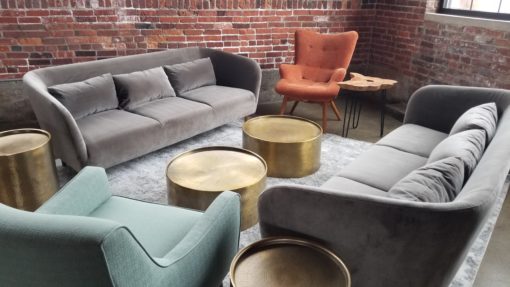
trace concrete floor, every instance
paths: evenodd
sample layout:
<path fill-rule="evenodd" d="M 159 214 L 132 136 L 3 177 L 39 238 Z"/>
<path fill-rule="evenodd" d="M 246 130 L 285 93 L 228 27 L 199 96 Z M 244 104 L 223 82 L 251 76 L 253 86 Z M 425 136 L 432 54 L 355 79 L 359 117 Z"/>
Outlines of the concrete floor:
<path fill-rule="evenodd" d="M 506 287 L 510 286 L 510 257 L 509 253 L 510 247 L 510 196 L 507 196 L 493 233 L 488 247 L 473 286 L 476 287 Z M 375 142 L 379 140 L 379 133 L 380 113 L 379 106 L 375 103 L 364 101 L 359 124 L 357 129 L 350 130 L 348 137 L 359 140 L 371 142 Z M 314 121 L 321 124 L 322 111 L 320 104 L 300 103 L 295 110 L 294 115 L 303 117 Z M 332 110 L 328 111 L 328 127 L 326 132 L 341 135 L 342 131 L 342 121 L 337 121 Z M 275 114 L 279 113 L 280 103 L 278 102 L 260 105 L 257 114 Z M 387 113 L 386 115 L 384 133 L 385 135 L 401 125 L 402 123 Z M 344 100 L 337 100 L 336 102 L 341 114 L 343 120 L 344 112 Z M 287 113 L 291 110 L 292 102 L 287 105 Z"/>
<path fill-rule="evenodd" d="M 349 129 L 348 137 L 354 139 L 371 142 L 375 142 L 379 140 L 380 122 L 380 109 L 378 105 L 369 101 L 363 101 L 358 128 L 354 129 Z M 309 119 L 321 124 L 322 120 L 322 106 L 318 104 L 308 103 L 299 103 L 292 115 Z M 342 131 L 345 104 L 343 99 L 337 99 L 336 104 L 340 112 L 342 121 L 338 121 L 334 113 L 330 108 L 328 111 L 328 122 L 326 132 L 341 135 Z M 260 104 L 256 114 L 262 115 L 269 114 L 278 114 L 281 102 L 273 102 L 275 103 Z M 388 133 L 403 124 L 388 113 L 386 113 L 385 120 L 384 134 Z M 287 104 L 287 109 L 286 114 L 288 114 L 293 104 L 292 102 Z"/>

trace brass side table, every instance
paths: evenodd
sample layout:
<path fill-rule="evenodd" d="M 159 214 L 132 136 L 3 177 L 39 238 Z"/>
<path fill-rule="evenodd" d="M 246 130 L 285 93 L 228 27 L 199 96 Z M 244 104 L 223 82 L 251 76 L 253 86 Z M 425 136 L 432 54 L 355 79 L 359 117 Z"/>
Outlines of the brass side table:
<path fill-rule="evenodd" d="M 169 204 L 200 210 L 205 210 L 220 193 L 227 190 L 239 193 L 241 197 L 241 230 L 247 229 L 258 222 L 257 202 L 259 195 L 265 187 L 267 170 L 266 164 L 262 158 L 253 152 L 240 148 L 220 146 L 214 146 L 195 149 L 181 154 L 170 161 L 166 171 Z"/>
<path fill-rule="evenodd" d="M 333 253 L 321 245 L 302 239 L 282 237 L 269 237 L 256 242 L 242 249 L 234 258 L 231 264 L 229 273 L 232 287 L 256 287 L 260 286 L 269 287 L 313 287 L 317 286 L 324 287 L 351 287 L 350 273 L 344 263 Z"/>
<path fill-rule="evenodd" d="M 266 162 L 268 166 L 268 176 L 284 178 L 297 178 L 309 175 L 317 171 L 320 167 L 322 128 L 314 122 L 300 117 L 276 115 L 254 117 L 243 124 L 243 147 L 260 155 Z"/>
<path fill-rule="evenodd" d="M 50 144 L 51 137 L 49 133 L 45 131 L 37 129 L 19 129 L 6 131 L 0 133 L 0 202 L 13 207 L 30 211 L 35 210 L 54 194 L 58 188 L 55 163 Z"/>
<path fill-rule="evenodd" d="M 345 109 L 342 130 L 342 136 L 347 137 L 351 123 L 351 116 L 352 118 L 352 128 L 356 129 L 358 125 L 361 111 L 361 105 L 358 93 L 363 92 L 373 92 L 380 93 L 381 98 L 380 103 L 381 116 L 380 117 L 380 137 L 383 137 L 386 105 L 386 96 L 387 90 L 393 87 L 398 82 L 390 79 L 384 79 L 376 77 L 365 76 L 358 73 L 350 73 L 351 79 L 346 81 L 340 82 L 337 84 L 341 87 L 340 91 L 345 90 L 349 91 L 352 98 L 348 97 L 345 97 Z M 357 119 L 355 118 L 357 113 Z"/>

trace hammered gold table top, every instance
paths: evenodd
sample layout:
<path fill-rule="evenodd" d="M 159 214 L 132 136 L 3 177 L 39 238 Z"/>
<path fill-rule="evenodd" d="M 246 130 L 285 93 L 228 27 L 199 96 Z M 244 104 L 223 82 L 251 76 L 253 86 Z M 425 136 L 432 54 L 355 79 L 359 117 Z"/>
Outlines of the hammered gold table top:
<path fill-rule="evenodd" d="M 246 121 L 243 127 L 244 132 L 253 138 L 270 142 L 287 143 L 297 143 L 312 140 L 318 137 L 322 134 L 321 128 L 316 124 L 308 120 L 296 117 L 272 115 L 270 116 L 262 116 Z"/>
<path fill-rule="evenodd" d="M 231 283 L 235 287 L 280 287 L 284 286 L 301 287 L 319 286 L 322 287 L 346 287 L 350 286 L 350 277 L 348 269 L 341 260 L 328 250 L 315 244 L 303 240 L 282 238 L 266 238 L 251 245 L 240 251 L 233 260 L 230 270 Z"/>
<path fill-rule="evenodd" d="M 41 146 L 45 144 L 49 141 L 49 136 L 43 133 L 32 132 L 22 133 L 8 133 L 6 132 L 4 137 L 0 132 L 0 156 L 5 156 L 22 153 L 32 150 Z"/>
<path fill-rule="evenodd" d="M 198 190 L 208 192 L 215 192 L 227 190 L 233 190 L 249 186 L 258 182 L 266 175 L 266 165 L 257 157 L 251 154 L 242 152 L 239 150 L 209 149 L 203 150 L 188 152 L 177 157 L 169 164 L 167 171 L 167 177 L 174 183 L 189 189 Z"/>

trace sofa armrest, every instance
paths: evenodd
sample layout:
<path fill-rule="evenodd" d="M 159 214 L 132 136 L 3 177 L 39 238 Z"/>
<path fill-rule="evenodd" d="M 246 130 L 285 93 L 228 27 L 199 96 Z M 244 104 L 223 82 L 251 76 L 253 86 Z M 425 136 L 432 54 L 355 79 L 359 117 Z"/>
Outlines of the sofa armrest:
<path fill-rule="evenodd" d="M 85 167 L 72 179 L 45 203 L 35 211 L 39 213 L 52 214 L 86 216 L 110 198 L 111 194 L 108 188 L 108 180 L 104 169 L 99 167 Z"/>
<path fill-rule="evenodd" d="M 53 149 L 57 158 L 61 158 L 67 164 L 77 170 L 81 169 L 83 164 L 88 158 L 85 142 L 76 122 L 68 110 L 48 92 L 46 86 L 37 74 L 33 72 L 28 72 L 23 78 L 23 82 L 24 86 L 23 91 L 25 95 L 30 101 L 38 121 L 41 128 L 46 130 L 51 134 Z"/>
<path fill-rule="evenodd" d="M 420 125 L 446 133 L 449 133 L 453 125 L 460 115 L 470 108 L 484 103 L 493 102 L 497 103 L 499 116 L 503 112 L 510 103 L 510 90 L 487 88 L 437 85 L 429 85 L 419 89 L 410 97 L 405 114 L 404 123 L 408 123 Z"/>
<path fill-rule="evenodd" d="M 244 89 L 251 91 L 255 96 L 257 102 L 258 100 L 261 83 L 261 69 L 258 63 L 249 58 L 222 51 L 208 49 L 201 51 L 206 51 L 209 55 L 213 64 L 215 74 L 218 85 L 226 86 Z"/>
<path fill-rule="evenodd" d="M 259 199 L 259 217 L 262 236 L 294 236 L 310 238 L 323 244 L 337 254 L 346 264 L 353 274 L 353 286 L 447 286 L 462 261 L 476 235 L 483 217 L 476 211 L 476 207 L 464 206 L 454 202 L 446 204 L 420 203 L 348 192 L 332 191 L 319 188 L 295 185 L 273 187 L 263 192 Z"/>

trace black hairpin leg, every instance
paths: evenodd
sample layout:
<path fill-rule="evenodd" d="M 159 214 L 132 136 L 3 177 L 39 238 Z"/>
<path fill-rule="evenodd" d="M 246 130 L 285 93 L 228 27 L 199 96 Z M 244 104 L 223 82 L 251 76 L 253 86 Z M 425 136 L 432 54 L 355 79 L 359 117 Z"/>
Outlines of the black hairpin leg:
<path fill-rule="evenodd" d="M 360 116 L 361 112 L 362 105 L 362 101 L 360 101 L 358 97 L 360 95 L 356 95 L 355 98 L 354 102 L 354 106 L 353 111 L 354 109 L 353 119 L 353 123 L 352 128 L 355 129 L 358 127 L 359 123 Z M 358 111 L 356 112 L 356 108 L 358 108 Z M 357 120 L 356 118 L 356 114 L 357 114 Z M 358 93 L 356 92 L 355 92 L 353 93 Z M 355 122 L 355 118 L 356 120 Z"/>
<path fill-rule="evenodd" d="M 386 89 L 383 89 L 381 92 L 381 112 L 380 131 L 380 137 L 382 137 L 384 133 L 385 112 L 386 102 Z"/>

